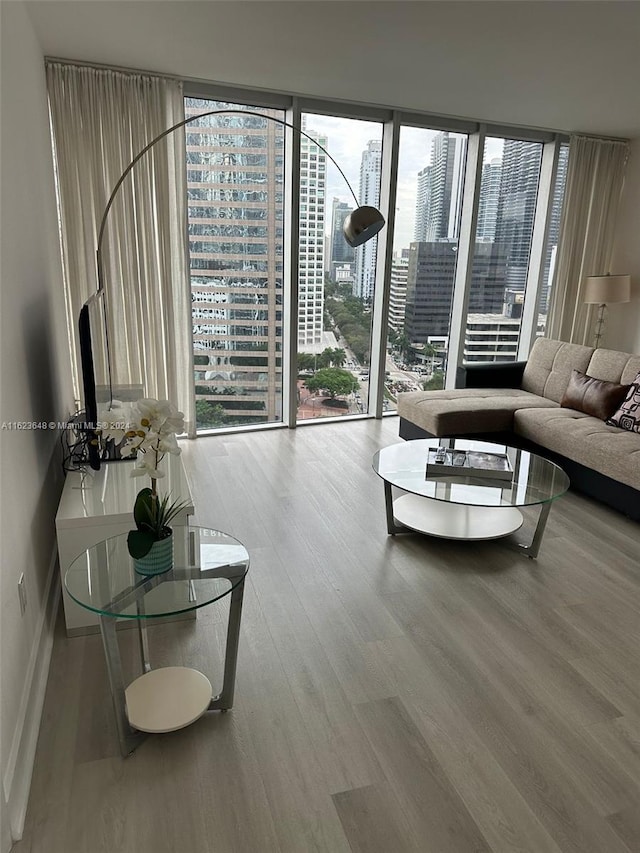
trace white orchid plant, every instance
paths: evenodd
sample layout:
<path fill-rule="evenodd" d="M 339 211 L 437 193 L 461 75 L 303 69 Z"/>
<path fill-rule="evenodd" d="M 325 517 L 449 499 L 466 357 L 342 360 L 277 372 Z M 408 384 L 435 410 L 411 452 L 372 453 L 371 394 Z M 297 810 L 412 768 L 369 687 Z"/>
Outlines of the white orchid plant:
<path fill-rule="evenodd" d="M 134 508 L 134 517 L 137 528 L 129 533 L 128 541 L 129 551 L 133 557 L 140 558 L 147 555 L 154 543 L 171 535 L 170 522 L 189 505 L 186 501 L 169 502 L 169 494 L 159 498 L 156 481 L 164 477 L 165 473 L 159 466 L 166 454 L 180 455 L 181 451 L 175 436 L 184 432 L 184 416 L 170 401 L 144 398 L 136 402 L 126 417 L 122 408 L 113 408 L 102 423 L 102 435 L 105 440 L 112 440 L 118 445 L 122 456 L 138 455 L 137 465 L 131 472 L 132 477 L 148 476 L 151 480 L 151 488 L 144 488 L 138 493 Z"/>

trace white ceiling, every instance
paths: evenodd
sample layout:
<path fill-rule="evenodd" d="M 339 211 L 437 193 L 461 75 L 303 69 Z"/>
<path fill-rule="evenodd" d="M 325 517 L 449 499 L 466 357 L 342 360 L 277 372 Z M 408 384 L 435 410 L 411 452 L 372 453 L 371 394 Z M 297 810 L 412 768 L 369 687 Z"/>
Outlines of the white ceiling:
<path fill-rule="evenodd" d="M 272 2 L 185 0 L 70 0 L 35 0 L 25 4 L 46 55 L 147 69 L 193 78 L 407 108 L 502 123 L 625 137 L 640 137 L 640 3 L 634 1 L 528 0 L 412 2 L 347 2 L 343 0 Z"/>

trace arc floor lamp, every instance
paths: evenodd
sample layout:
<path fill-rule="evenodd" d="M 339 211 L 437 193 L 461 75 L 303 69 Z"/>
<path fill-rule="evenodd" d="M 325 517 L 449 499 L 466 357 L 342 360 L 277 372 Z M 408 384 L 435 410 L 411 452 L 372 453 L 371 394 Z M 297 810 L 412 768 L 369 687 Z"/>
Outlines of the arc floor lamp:
<path fill-rule="evenodd" d="M 313 142 L 332 162 L 342 176 L 354 199 L 356 207 L 346 218 L 343 225 L 343 232 L 346 242 L 352 247 L 360 246 L 375 236 L 385 224 L 385 220 L 378 208 L 360 204 L 350 183 L 339 165 L 326 149 L 302 129 L 284 120 L 260 112 L 248 110 L 223 109 L 207 111 L 187 118 L 166 129 L 149 142 L 132 160 L 125 169 L 115 185 L 107 202 L 99 227 L 97 246 L 97 263 L 98 291 L 102 291 L 104 283 L 103 262 L 102 252 L 105 230 L 110 210 L 121 186 L 140 159 L 152 148 L 170 134 L 191 123 L 210 116 L 219 115 L 228 115 L 251 116 L 267 120 L 289 128 Z"/>

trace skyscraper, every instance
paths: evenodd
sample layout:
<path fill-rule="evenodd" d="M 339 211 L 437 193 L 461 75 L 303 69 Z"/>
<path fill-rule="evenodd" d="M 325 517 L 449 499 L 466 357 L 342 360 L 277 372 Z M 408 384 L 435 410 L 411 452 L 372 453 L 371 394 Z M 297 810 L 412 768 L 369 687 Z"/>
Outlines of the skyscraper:
<path fill-rule="evenodd" d="M 432 195 L 431 188 L 431 179 L 432 169 L 431 165 L 427 165 L 417 174 L 416 211 L 415 218 L 414 239 L 417 243 L 426 241 L 427 229 L 430 217 L 430 203 Z"/>
<path fill-rule="evenodd" d="M 440 240 L 457 240 L 461 207 L 464 148 L 464 141 L 462 137 L 446 132 L 440 132 L 433 139 L 431 149 L 431 162 L 418 175 L 415 236 L 418 241 L 434 242 Z"/>
<path fill-rule="evenodd" d="M 343 225 L 345 218 L 353 211 L 353 205 L 334 197 L 332 205 L 331 236 L 331 249 L 330 258 L 331 268 L 336 264 L 352 263 L 354 261 L 355 251 L 345 240 L 343 232 Z"/>
<path fill-rule="evenodd" d="M 415 343 L 424 343 L 432 336 L 445 336 L 449 334 L 450 317 L 457 258 L 457 244 L 452 241 L 416 242 L 410 244 L 407 280 L 405 318 L 404 327 L 411 341 Z M 505 289 L 506 255 L 503 247 L 499 244 L 483 243 L 477 245 L 473 260 L 469 310 L 473 312 L 500 313 L 502 309 Z"/>
<path fill-rule="evenodd" d="M 324 288 L 325 214 L 326 154 L 311 140 L 301 136 L 300 167 L 300 204 L 299 211 L 300 223 L 298 330 L 298 345 L 303 350 L 306 345 L 319 344 L 322 339 Z M 316 140 L 322 148 L 327 148 L 328 142 L 327 138 L 307 128 L 303 117 L 303 129 Z"/>
<path fill-rule="evenodd" d="M 495 241 L 504 245 L 507 255 L 507 285 L 514 290 L 524 290 L 526 283 L 542 154 L 542 147 L 541 143 L 509 139 L 504 140 L 499 201 L 495 232 Z"/>
<path fill-rule="evenodd" d="M 381 166 L 382 145 L 381 141 L 371 140 L 362 154 L 360 174 L 360 183 L 359 200 L 361 205 L 379 206 L 380 192 Z M 355 253 L 356 261 L 356 273 L 354 285 L 354 295 L 368 301 L 372 299 L 375 281 L 375 267 L 377 247 L 377 236 L 356 249 Z"/>
<path fill-rule="evenodd" d="M 480 241 L 493 241 L 495 237 L 500 195 L 500 190 L 502 167 L 502 159 L 497 157 L 483 165 L 479 201 L 476 238 Z"/>
<path fill-rule="evenodd" d="M 409 249 L 403 249 L 393 254 L 390 281 L 389 306 L 389 314 L 388 321 L 389 327 L 398 332 L 404 328 L 409 254 Z"/>

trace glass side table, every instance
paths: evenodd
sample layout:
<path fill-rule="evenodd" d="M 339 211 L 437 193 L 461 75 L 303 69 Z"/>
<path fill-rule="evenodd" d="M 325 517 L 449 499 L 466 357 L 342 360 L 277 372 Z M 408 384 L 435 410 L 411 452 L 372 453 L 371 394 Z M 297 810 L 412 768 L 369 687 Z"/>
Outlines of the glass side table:
<path fill-rule="evenodd" d="M 127 549 L 127 533 L 101 541 L 74 560 L 65 574 L 64 582 L 67 592 L 81 606 L 98 614 L 122 756 L 130 754 L 148 733 L 173 731 L 193 722 L 209 710 L 225 711 L 232 708 L 245 577 L 249 568 L 249 554 L 239 541 L 220 531 L 191 525 L 174 527 L 174 567 L 165 573 L 150 576 L 137 573 Z M 220 694 L 213 698 L 211 684 L 204 674 L 186 667 L 165 667 L 151 670 L 146 626 L 151 620 L 187 612 L 211 604 L 227 595 L 231 595 L 226 644 L 223 684 Z M 118 619 L 135 619 L 138 627 L 142 675 L 125 688 L 116 629 Z"/>

